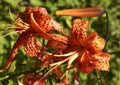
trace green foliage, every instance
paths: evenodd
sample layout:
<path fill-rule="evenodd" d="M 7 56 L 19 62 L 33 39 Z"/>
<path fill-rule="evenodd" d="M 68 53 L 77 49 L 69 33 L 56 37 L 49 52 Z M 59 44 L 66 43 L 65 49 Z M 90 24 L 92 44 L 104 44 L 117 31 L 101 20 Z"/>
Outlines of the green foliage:
<path fill-rule="evenodd" d="M 68 31 L 71 26 L 72 20 L 75 18 L 71 17 L 61 16 L 56 16 L 55 13 L 56 10 L 64 9 L 69 8 L 82 8 L 86 7 L 95 6 L 97 5 L 103 7 L 107 12 L 109 17 L 109 23 L 107 24 L 106 16 L 106 15 L 100 17 L 88 18 L 82 18 L 90 21 L 90 26 L 89 31 L 91 32 L 96 31 L 103 37 L 107 40 L 106 48 L 104 50 L 111 54 L 111 59 L 110 63 L 111 67 L 109 72 L 101 72 L 95 71 L 90 74 L 87 75 L 80 72 L 76 73 L 79 75 L 81 81 L 80 84 L 76 82 L 74 78 L 73 79 L 72 74 L 69 74 L 70 82 L 71 82 L 75 85 L 119 85 L 120 83 L 120 37 L 120 8 L 119 3 L 120 5 L 120 0 L 1 0 L 0 3 L 0 49 L 1 49 L 0 54 L 0 68 L 2 68 L 5 64 L 5 63 L 9 56 L 12 48 L 13 44 L 17 38 L 16 34 L 14 35 L 15 34 L 2 38 L 3 34 L 9 33 L 9 31 L 7 31 L 3 23 L 3 22 L 12 23 L 13 23 L 12 19 L 10 17 L 9 9 L 10 7 L 11 15 L 14 18 L 16 18 L 16 16 L 19 11 L 23 11 L 27 6 L 39 7 L 41 6 L 47 8 L 48 12 L 50 13 L 51 17 L 55 19 L 63 25 L 61 26 L 64 26 L 66 32 Z M 33 69 L 33 64 L 38 65 L 40 64 L 40 61 L 39 61 L 26 55 L 22 49 L 21 48 L 16 56 L 16 57 L 12 63 L 11 67 L 9 69 L 2 73 L 0 73 L 0 84 L 3 83 L 9 83 L 6 85 L 17 85 L 17 79 L 23 78 L 20 76 L 24 74 L 27 72 L 34 72 Z M 54 77 L 49 76 L 51 80 L 52 81 L 47 81 L 48 83 L 48 85 L 53 85 L 57 82 L 53 75 L 51 74 Z M 4 27 L 5 31 L 1 31 Z M 107 25 L 109 26 L 109 29 L 108 30 Z M 46 71 L 43 71 L 43 72 L 44 73 Z M 43 69 L 45 70 L 46 68 Z"/>

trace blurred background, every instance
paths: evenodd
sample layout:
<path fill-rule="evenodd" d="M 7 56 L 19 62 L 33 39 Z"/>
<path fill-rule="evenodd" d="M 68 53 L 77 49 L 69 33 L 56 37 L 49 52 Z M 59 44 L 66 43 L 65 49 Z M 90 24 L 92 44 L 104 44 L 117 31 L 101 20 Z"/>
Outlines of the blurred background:
<path fill-rule="evenodd" d="M 110 66 L 110 70 L 107 72 L 93 71 L 93 72 L 89 74 L 85 74 L 81 72 L 77 72 L 78 75 L 81 81 L 80 83 L 77 83 L 71 73 L 71 71 L 69 75 L 70 81 L 71 83 L 72 81 L 73 85 L 120 85 L 120 0 L 0 0 L 0 68 L 2 68 L 5 64 L 5 63 L 9 56 L 14 43 L 17 39 L 18 35 L 17 34 L 13 34 L 5 37 L 2 37 L 3 35 L 14 31 L 15 30 L 7 30 L 6 25 L 2 23 L 4 23 L 6 22 L 11 24 L 15 21 L 12 19 L 16 19 L 18 11 L 19 12 L 20 12 L 24 11 L 27 6 L 38 7 L 45 7 L 48 11 L 51 17 L 57 21 L 63 26 L 66 33 L 68 34 L 68 30 L 70 29 L 72 22 L 73 19 L 75 19 L 75 17 L 61 16 L 57 16 L 55 15 L 55 11 L 63 9 L 72 8 L 82 8 L 94 6 L 100 6 L 106 10 L 108 14 L 109 21 L 107 24 L 107 19 L 106 15 L 105 15 L 98 17 L 89 18 L 83 17 L 82 19 L 90 21 L 89 32 L 97 31 L 99 35 L 105 38 L 107 42 L 104 51 L 110 53 L 111 55 Z M 27 70 L 29 67 L 30 69 L 33 64 L 39 65 L 40 62 L 38 60 L 31 58 L 25 54 L 25 53 L 21 47 L 9 69 L 1 73 L 0 74 L 0 85 L 18 85 L 18 80 L 21 80 L 22 77 L 25 72 L 27 72 Z M 47 81 L 47 85 L 55 85 L 56 82 L 59 82 L 54 78 L 56 77 L 49 76 Z M 109 25 L 109 29 L 108 27 Z"/>

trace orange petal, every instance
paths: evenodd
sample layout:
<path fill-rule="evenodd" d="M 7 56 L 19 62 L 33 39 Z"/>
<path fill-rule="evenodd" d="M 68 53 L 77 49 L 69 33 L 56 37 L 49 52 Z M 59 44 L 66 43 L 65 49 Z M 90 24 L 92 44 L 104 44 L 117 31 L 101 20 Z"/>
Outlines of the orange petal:
<path fill-rule="evenodd" d="M 94 32 L 89 35 L 88 36 L 85 41 L 85 44 L 93 40 L 93 38 L 94 40 L 97 35 L 98 35 L 97 32 Z"/>
<path fill-rule="evenodd" d="M 75 45 L 80 45 L 84 43 L 82 42 L 86 39 L 88 30 L 89 22 L 87 21 L 82 20 L 78 19 L 75 19 L 73 22 L 72 28 L 70 32 L 70 38 L 69 43 Z"/>
<path fill-rule="evenodd" d="M 98 70 L 107 71 L 109 70 L 109 65 L 110 55 L 108 53 L 100 52 L 99 53 L 92 56 L 93 59 L 94 57 L 94 61 L 90 61 L 91 65 L 92 63 L 93 68 Z"/>
<path fill-rule="evenodd" d="M 49 33 L 50 31 L 50 33 L 56 30 L 59 30 L 63 32 L 61 33 L 64 33 L 63 28 L 60 26 L 61 25 L 54 20 L 52 19 L 51 18 L 46 9 L 42 7 L 34 7 L 36 8 L 31 7 L 27 7 L 25 11 L 19 15 L 21 15 L 21 17 L 26 18 L 24 19 L 28 22 L 27 23 L 31 24 L 30 19 L 31 13 L 33 13 L 34 19 L 44 31 Z"/>
<path fill-rule="evenodd" d="M 85 46 L 87 50 L 88 50 L 92 53 L 96 53 L 102 51 L 103 47 L 104 49 L 105 44 L 105 40 L 99 36 L 96 32 L 94 32 L 90 34 L 87 38 L 85 42 L 86 44 L 86 46 Z"/>
<path fill-rule="evenodd" d="M 41 37 L 49 40 L 53 40 L 67 44 L 68 39 L 67 38 L 67 37 L 61 35 L 53 34 L 49 34 L 44 30 L 46 29 L 42 29 L 35 20 L 33 16 L 33 13 L 31 13 L 30 20 L 31 21 L 32 29 L 34 29 L 35 32 Z M 62 41 L 61 39 L 62 37 Z M 59 40 L 59 38 L 60 38 L 60 39 Z"/>
<path fill-rule="evenodd" d="M 84 73 L 90 73 L 94 70 L 93 69 L 90 65 L 89 62 L 81 62 L 83 63 L 78 63 L 76 64 L 76 68 L 80 71 Z"/>
<path fill-rule="evenodd" d="M 46 33 L 45 29 L 42 29 L 35 20 L 33 16 L 33 13 L 31 13 L 30 18 L 32 29 L 34 29 L 34 31 L 44 38 L 49 39 L 52 37 L 50 36 Z"/>
<path fill-rule="evenodd" d="M 42 45 L 38 40 L 36 40 L 34 36 L 30 36 L 28 39 L 28 41 L 24 43 L 23 48 L 24 46 L 24 50 L 28 55 L 32 57 L 37 56 L 38 53 L 40 53 L 40 46 L 42 49 Z M 38 42 L 39 42 L 39 45 L 37 45 Z M 37 42 L 37 43 L 36 43 L 36 42 Z"/>
<path fill-rule="evenodd" d="M 45 22 L 40 22 L 46 20 L 50 20 L 50 17 L 46 9 L 42 7 L 34 7 L 36 8 L 30 7 L 26 7 L 25 11 L 21 13 L 20 12 L 20 17 L 26 18 L 25 19 L 25 20 L 29 25 L 30 23 L 30 14 L 33 13 L 34 15 L 35 21 L 41 25 L 40 23 L 44 24 L 43 23 Z"/>
<path fill-rule="evenodd" d="M 78 59 L 76 59 L 76 68 L 80 71 L 84 73 L 88 73 L 92 72 L 93 68 L 89 62 L 90 60 L 90 53 L 88 51 L 84 51 L 84 52 L 81 56 L 81 52 Z"/>
<path fill-rule="evenodd" d="M 91 17 L 100 16 L 104 14 L 105 12 L 105 11 L 102 7 L 96 6 L 87 8 L 82 8 L 68 9 L 64 10 L 56 11 L 56 15 L 62 15 L 67 16 L 71 16 L 82 17 L 80 16 L 87 17 Z"/>

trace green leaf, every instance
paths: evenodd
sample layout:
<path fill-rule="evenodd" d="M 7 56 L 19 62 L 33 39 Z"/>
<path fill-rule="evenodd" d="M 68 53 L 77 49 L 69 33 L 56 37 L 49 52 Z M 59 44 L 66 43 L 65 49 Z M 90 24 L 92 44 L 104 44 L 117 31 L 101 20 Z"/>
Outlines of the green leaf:
<path fill-rule="evenodd" d="M 7 85 L 14 85 L 14 82 L 11 80 L 9 80 L 9 84 Z"/>
<path fill-rule="evenodd" d="M 41 6 L 42 4 L 43 3 L 39 0 L 30 0 L 30 3 L 34 6 Z"/>
<path fill-rule="evenodd" d="M 11 5 L 16 8 L 17 8 L 21 0 L 5 0 L 5 2 L 9 3 Z"/>
<path fill-rule="evenodd" d="M 8 71 L 8 73 L 11 73 L 15 71 L 16 67 L 16 61 L 17 60 L 13 61 Z"/>

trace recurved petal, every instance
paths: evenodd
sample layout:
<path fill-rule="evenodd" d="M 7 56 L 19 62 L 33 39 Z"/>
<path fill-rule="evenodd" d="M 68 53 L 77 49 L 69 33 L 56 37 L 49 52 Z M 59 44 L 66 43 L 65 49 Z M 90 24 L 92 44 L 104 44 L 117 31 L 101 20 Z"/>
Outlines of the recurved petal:
<path fill-rule="evenodd" d="M 48 39 L 48 40 L 52 38 L 52 36 L 50 34 L 46 33 L 45 29 L 42 29 L 39 25 L 35 20 L 33 14 L 34 13 L 31 13 L 30 18 L 32 28 L 37 34 L 43 38 Z"/>
<path fill-rule="evenodd" d="M 37 33 L 39 33 L 37 34 L 43 38 L 50 40 L 53 40 L 65 43 L 67 43 L 68 40 L 66 36 L 64 36 L 56 34 L 50 34 L 45 31 L 45 29 L 42 29 L 35 20 L 33 16 L 33 14 L 32 12 L 30 18 L 32 29 Z"/>
<path fill-rule="evenodd" d="M 99 52 L 99 53 L 92 56 L 91 56 L 94 60 L 89 62 L 92 64 L 93 68 L 98 70 L 107 71 L 109 70 L 109 65 L 110 55 L 107 53 L 103 52 Z"/>
<path fill-rule="evenodd" d="M 69 43 L 71 44 L 74 44 L 75 45 L 76 44 L 77 45 L 83 44 L 83 42 L 86 38 L 87 37 L 88 27 L 89 26 L 89 22 L 84 20 L 76 19 L 73 22 L 72 28 L 70 32 L 70 39 L 69 40 L 70 41 Z M 71 42 L 72 41 L 72 42 Z"/>
<path fill-rule="evenodd" d="M 84 52 L 81 56 L 80 54 L 78 59 L 76 59 L 76 68 L 80 71 L 84 73 L 88 73 L 92 72 L 93 68 L 91 64 L 89 62 L 91 58 L 89 57 L 91 56 L 89 52 L 88 51 L 84 51 Z"/>
<path fill-rule="evenodd" d="M 25 11 L 21 13 L 20 12 L 20 17 L 26 18 L 25 19 L 25 21 L 30 24 L 30 17 L 31 15 L 29 14 L 33 13 L 35 20 L 37 23 L 41 24 L 41 21 L 46 20 L 44 19 L 49 20 L 50 20 L 50 17 L 46 9 L 42 7 L 34 7 L 36 8 L 30 7 L 26 7 Z M 43 24 L 43 23 L 42 22 L 42 24 Z"/>
<path fill-rule="evenodd" d="M 40 47 L 42 47 L 42 44 L 32 36 L 31 35 L 28 39 L 28 41 L 23 44 L 24 50 L 29 56 L 33 57 L 37 55 L 40 51 Z"/>
<path fill-rule="evenodd" d="M 86 43 L 85 46 L 87 49 L 88 51 L 89 49 L 90 53 L 94 53 L 92 54 L 102 51 L 102 49 L 103 49 L 105 45 L 105 41 L 104 38 L 100 37 L 96 32 L 94 32 L 90 34 L 87 38 L 85 42 Z"/>

